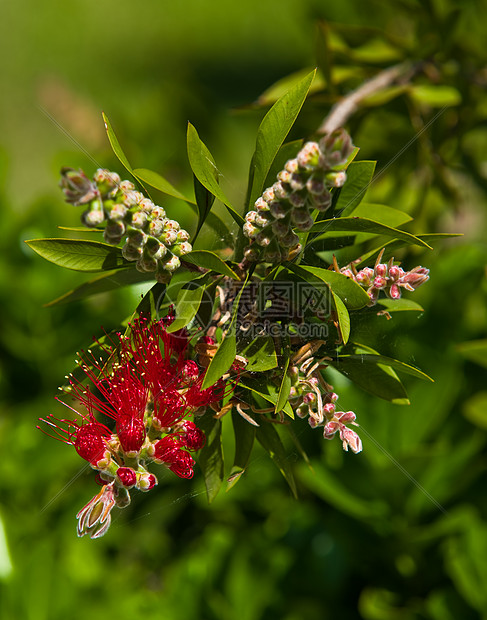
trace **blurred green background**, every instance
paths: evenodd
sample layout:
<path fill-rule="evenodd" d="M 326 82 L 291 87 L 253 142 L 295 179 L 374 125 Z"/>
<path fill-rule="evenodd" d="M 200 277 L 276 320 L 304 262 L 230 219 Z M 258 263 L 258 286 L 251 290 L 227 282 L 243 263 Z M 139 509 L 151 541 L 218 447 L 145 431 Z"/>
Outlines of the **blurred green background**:
<path fill-rule="evenodd" d="M 339 4 L 315 0 L 143 2 L 100 0 L 73 2 L 21 0 L 0 5 L 0 163 L 1 176 L 0 353 L 0 520 L 0 618 L 32 620 L 134 618 L 227 620 L 357 618 L 383 620 L 487 618 L 486 431 L 487 427 L 486 348 L 486 307 L 487 74 L 485 46 L 485 1 L 345 0 Z M 431 280 L 413 296 L 426 309 L 423 314 L 397 313 L 391 322 L 376 316 L 356 324 L 352 336 L 383 353 L 416 365 L 435 378 L 435 384 L 406 381 L 412 405 L 402 408 L 372 397 L 338 377 L 331 378 L 344 409 L 354 409 L 364 429 L 362 454 L 344 454 L 338 441 L 326 443 L 304 423 L 295 430 L 311 458 L 312 472 L 289 445 L 301 497 L 295 502 L 278 471 L 263 453 L 255 452 L 247 473 L 233 490 L 208 506 L 201 478 L 188 481 L 162 475 L 156 492 L 137 496 L 129 508 L 118 514 L 105 538 L 95 541 L 75 537 L 75 514 L 95 492 L 92 476 L 71 448 L 47 438 L 35 429 L 37 417 L 62 411 L 52 398 L 64 375 L 71 370 L 76 351 L 88 345 L 91 337 L 116 326 L 130 313 L 145 287 L 139 286 L 64 306 L 42 307 L 88 277 L 65 271 L 36 257 L 22 241 L 29 238 L 69 235 L 55 227 L 78 225 L 79 211 L 63 203 L 57 184 L 60 166 L 82 166 L 90 175 L 99 165 L 123 172 L 110 151 L 100 114 L 107 113 L 133 166 L 156 169 L 183 190 L 192 186 L 185 148 L 186 122 L 191 120 L 217 160 L 227 195 L 241 205 L 257 128 L 266 108 L 251 105 L 271 84 L 293 72 L 319 65 L 333 80 L 309 97 L 291 137 L 311 135 L 336 99 L 382 69 L 403 60 L 425 61 L 413 84 L 367 102 L 347 124 L 363 159 L 376 159 L 383 172 L 369 190 L 369 199 L 408 211 L 415 219 L 411 232 L 463 232 L 463 238 L 439 242 L 432 253 L 409 250 L 400 256 L 407 268 L 420 264 L 431 269 Z M 195 223 L 179 203 L 157 197 L 190 231 Z M 396 153 L 414 139 L 396 160 Z"/>

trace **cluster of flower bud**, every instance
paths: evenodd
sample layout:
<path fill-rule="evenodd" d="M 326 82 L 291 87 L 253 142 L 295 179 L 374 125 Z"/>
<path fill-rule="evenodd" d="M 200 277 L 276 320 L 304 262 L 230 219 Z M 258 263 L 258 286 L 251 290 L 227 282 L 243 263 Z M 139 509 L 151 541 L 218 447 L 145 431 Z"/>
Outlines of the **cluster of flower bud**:
<path fill-rule="evenodd" d="M 352 411 L 344 412 L 336 411 L 336 403 L 339 397 L 333 390 L 333 386 L 329 385 L 323 378 L 320 372 L 320 363 L 311 357 L 299 366 L 295 365 L 291 366 L 287 373 L 291 379 L 291 387 L 289 397 L 289 401 L 296 415 L 301 418 L 307 418 L 309 423 L 312 428 L 322 427 L 324 439 L 332 439 L 338 431 L 345 452 L 349 447 L 356 454 L 362 450 L 362 443 L 358 434 L 347 426 L 347 424 L 357 425 L 355 421 L 356 417 Z"/>
<path fill-rule="evenodd" d="M 395 300 L 401 298 L 401 288 L 412 292 L 429 279 L 429 270 L 420 266 L 416 267 L 410 271 L 406 271 L 399 266 L 394 264 L 394 260 L 392 257 L 388 263 L 381 263 L 382 251 L 375 264 L 374 268 L 366 267 L 358 271 L 353 263 L 341 269 L 340 272 L 353 280 L 366 289 L 370 299 L 369 306 L 373 306 L 377 302 L 381 289 L 391 299 Z"/>
<path fill-rule="evenodd" d="M 122 181 L 117 173 L 102 169 L 97 170 L 92 181 L 80 170 L 62 168 L 60 185 L 68 203 L 87 207 L 82 216 L 82 222 L 88 227 L 97 227 L 105 223 L 104 238 L 108 244 L 117 245 L 125 238 L 122 254 L 126 260 L 136 261 L 136 268 L 142 272 L 155 272 L 156 279 L 160 282 L 168 282 L 173 272 L 180 266 L 180 257 L 192 251 L 188 233 L 180 227 L 179 223 L 166 217 L 165 210 L 137 191 L 134 184 L 126 179 Z"/>
<path fill-rule="evenodd" d="M 317 142 L 307 142 L 299 152 L 295 158 L 287 161 L 283 170 L 278 173 L 276 183 L 265 190 L 255 203 L 255 208 L 246 214 L 243 232 L 251 242 L 244 252 L 248 261 L 262 261 L 274 263 L 290 259 L 301 250 L 297 232 L 308 232 L 314 223 L 313 210 L 324 212 L 331 206 L 332 199 L 331 189 L 341 187 L 346 181 L 346 173 L 343 169 L 354 148 L 349 135 L 341 128 Z"/>

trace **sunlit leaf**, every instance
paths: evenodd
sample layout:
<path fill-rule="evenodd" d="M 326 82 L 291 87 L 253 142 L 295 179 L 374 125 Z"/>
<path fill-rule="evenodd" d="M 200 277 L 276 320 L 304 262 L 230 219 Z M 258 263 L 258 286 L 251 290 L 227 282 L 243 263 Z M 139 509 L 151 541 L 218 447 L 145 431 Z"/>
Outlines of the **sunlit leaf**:
<path fill-rule="evenodd" d="M 27 245 L 45 259 L 59 266 L 78 271 L 91 272 L 97 272 L 118 269 L 135 269 L 135 264 L 123 258 L 121 249 L 104 243 L 94 241 L 75 239 L 47 238 L 26 241 Z"/>
<path fill-rule="evenodd" d="M 188 325 L 197 314 L 205 289 L 206 279 L 193 283 L 189 283 L 181 288 L 177 296 L 175 307 L 175 320 L 165 329 L 170 333 L 177 331 Z"/>
<path fill-rule="evenodd" d="M 312 227 L 310 232 L 315 232 L 326 233 L 330 231 L 344 231 L 373 233 L 386 236 L 393 237 L 409 244 L 417 245 L 433 249 L 423 239 L 419 237 L 398 229 L 384 225 L 366 218 L 353 217 L 342 217 L 316 222 Z M 322 237 L 318 237 L 313 240 L 314 242 Z"/>
<path fill-rule="evenodd" d="M 189 161 L 194 174 L 200 183 L 210 192 L 223 203 L 236 222 L 242 225 L 244 221 L 242 217 L 236 212 L 223 192 L 219 185 L 219 172 L 212 156 L 205 144 L 200 139 L 196 129 L 191 123 L 188 123 L 187 138 L 187 148 Z"/>
<path fill-rule="evenodd" d="M 277 101 L 264 117 L 258 130 L 255 152 L 252 157 L 249 174 L 249 180 L 247 204 L 251 206 L 262 192 L 264 183 L 275 157 L 296 119 L 307 95 L 315 74 L 316 70 L 310 73 Z"/>
<path fill-rule="evenodd" d="M 184 256 L 184 260 L 198 266 L 229 277 L 235 280 L 239 280 L 238 276 L 219 256 L 212 252 L 205 250 L 194 250 Z"/>
<path fill-rule="evenodd" d="M 411 98 L 418 103 L 427 105 L 431 107 L 456 106 L 460 104 L 462 100 L 460 92 L 454 87 L 443 85 L 424 84 L 422 85 L 410 85 L 408 91 Z"/>
<path fill-rule="evenodd" d="M 132 170 L 133 175 L 150 186 L 160 191 L 165 194 L 182 200 L 191 203 L 195 204 L 195 200 L 184 195 L 178 190 L 168 181 L 158 173 L 148 169 L 142 168 L 139 168 Z"/>
<path fill-rule="evenodd" d="M 341 273 L 317 267 L 301 265 L 297 266 L 287 262 L 286 267 L 293 272 L 301 276 L 302 280 L 313 281 L 313 277 L 318 280 L 323 282 L 330 286 L 334 293 L 340 297 L 348 309 L 359 309 L 367 305 L 371 301 L 364 289 L 351 279 Z"/>
<path fill-rule="evenodd" d="M 335 211 L 340 213 L 344 217 L 350 215 L 363 199 L 373 177 L 376 165 L 376 161 L 361 161 L 357 162 L 352 162 L 347 169 L 347 179 L 341 190 L 335 207 Z"/>
<path fill-rule="evenodd" d="M 277 367 L 277 359 L 273 341 L 271 336 L 262 336 L 254 339 L 238 353 L 247 359 L 246 371 L 251 372 L 262 372 Z"/>
<path fill-rule="evenodd" d="M 105 124 L 105 127 L 110 144 L 114 153 L 121 163 L 129 173 L 133 174 L 133 170 L 125 154 L 122 149 L 115 133 L 107 116 L 102 112 L 103 119 Z"/>

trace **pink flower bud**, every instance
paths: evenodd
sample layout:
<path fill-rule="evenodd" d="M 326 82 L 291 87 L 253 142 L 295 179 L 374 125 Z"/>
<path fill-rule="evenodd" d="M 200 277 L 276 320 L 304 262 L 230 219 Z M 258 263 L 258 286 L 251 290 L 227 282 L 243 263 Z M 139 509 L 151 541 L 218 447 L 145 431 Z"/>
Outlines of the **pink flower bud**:
<path fill-rule="evenodd" d="M 158 483 L 157 478 L 153 474 L 149 473 L 143 473 L 138 475 L 137 488 L 143 492 L 148 491 L 155 487 Z"/>
<path fill-rule="evenodd" d="M 345 426 L 340 427 L 340 437 L 342 441 L 344 450 L 347 451 L 349 446 L 355 454 L 362 450 L 362 443 L 360 438 L 356 432 Z"/>
<path fill-rule="evenodd" d="M 103 486 L 99 493 L 78 512 L 77 516 L 78 522 L 77 533 L 79 537 L 89 534 L 92 539 L 98 538 L 104 535 L 110 526 L 111 520 L 111 511 L 115 504 L 115 498 L 114 494 L 113 483 Z"/>

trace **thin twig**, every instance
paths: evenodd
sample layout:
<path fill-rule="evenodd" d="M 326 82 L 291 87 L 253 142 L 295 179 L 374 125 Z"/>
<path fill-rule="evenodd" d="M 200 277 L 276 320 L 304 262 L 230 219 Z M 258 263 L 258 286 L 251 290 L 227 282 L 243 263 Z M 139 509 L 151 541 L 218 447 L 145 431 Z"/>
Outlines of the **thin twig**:
<path fill-rule="evenodd" d="M 330 133 L 343 126 L 346 122 L 357 110 L 361 101 L 371 95 L 383 90 L 396 82 L 407 83 L 422 68 L 422 63 L 418 63 L 413 66 L 409 61 L 389 68 L 382 71 L 355 90 L 351 92 L 333 106 L 330 112 L 325 118 L 321 126 L 319 127 L 318 132 L 325 134 Z"/>

